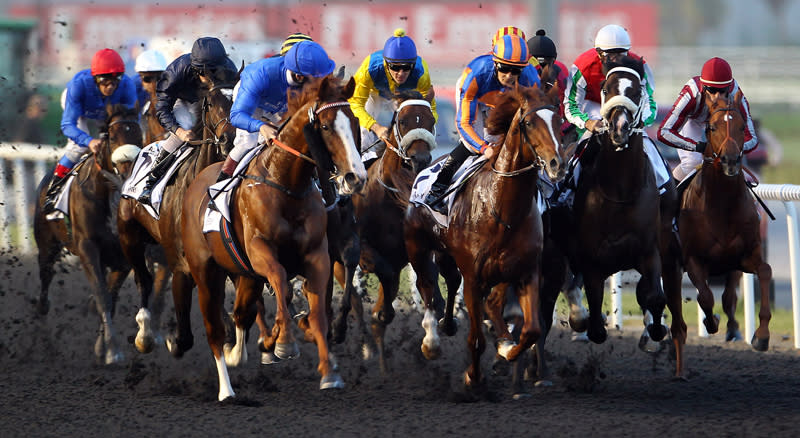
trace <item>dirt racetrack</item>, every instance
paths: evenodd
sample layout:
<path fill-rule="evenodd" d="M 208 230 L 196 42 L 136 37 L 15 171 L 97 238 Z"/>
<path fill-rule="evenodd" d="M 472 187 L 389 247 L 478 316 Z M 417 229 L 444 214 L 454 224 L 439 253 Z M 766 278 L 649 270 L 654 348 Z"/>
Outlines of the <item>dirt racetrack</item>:
<path fill-rule="evenodd" d="M 466 366 L 465 323 L 454 338 L 443 338 L 444 356 L 429 363 L 422 358 L 419 347 L 422 336 L 421 315 L 407 307 L 400 311 L 388 333 L 390 375 L 382 377 L 374 360 L 362 361 L 354 338 L 334 348 L 347 388 L 333 392 L 319 392 L 315 346 L 301 343 L 302 356 L 298 360 L 270 366 L 261 365 L 253 339 L 249 344 L 249 363 L 230 371 L 237 402 L 218 404 L 216 373 L 196 303 L 193 309 L 194 348 L 181 360 L 172 359 L 163 347 L 148 355 L 139 354 L 126 339 L 135 335 L 138 298 L 130 278 L 121 293 L 115 321 L 126 355 L 121 365 L 96 366 L 92 350 L 98 327 L 96 314 L 87 311 L 87 281 L 73 262 L 63 265 L 68 272 L 57 275 L 51 293 L 51 311 L 46 317 L 36 317 L 33 304 L 39 288 L 38 267 L 33 257 L 21 258 L 4 252 L 0 303 L 0 437 L 145 437 L 254 436 L 280 437 L 395 436 L 435 437 L 554 436 L 797 436 L 800 422 L 800 356 L 790 340 L 773 333 L 768 353 L 756 353 L 746 343 L 726 344 L 722 335 L 700 340 L 691 328 L 687 352 L 690 381 L 672 380 L 673 365 L 665 353 L 653 358 L 636 348 L 639 329 L 632 321 L 625 332 L 613 332 L 605 345 L 572 343 L 567 329 L 557 328 L 549 348 L 554 386 L 531 389 L 532 398 L 516 401 L 510 398 L 508 377 L 488 375 L 488 394 L 471 403 L 461 394 L 458 383 Z M 483 359 L 488 371 L 494 350 L 490 345 Z"/>

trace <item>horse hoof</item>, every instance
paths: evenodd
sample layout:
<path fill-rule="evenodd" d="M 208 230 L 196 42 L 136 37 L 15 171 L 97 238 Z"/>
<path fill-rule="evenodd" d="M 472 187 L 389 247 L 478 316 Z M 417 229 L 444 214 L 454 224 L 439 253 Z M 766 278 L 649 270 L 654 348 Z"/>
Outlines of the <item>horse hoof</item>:
<path fill-rule="evenodd" d="M 769 342 L 769 337 L 762 339 L 756 338 L 758 337 L 754 335 L 751 342 L 752 347 L 757 351 L 759 351 L 763 352 L 768 350 Z"/>
<path fill-rule="evenodd" d="M 140 353 L 146 354 L 152 352 L 154 348 L 155 344 L 154 339 L 151 337 L 139 336 L 138 334 L 135 339 L 135 345 L 137 349 Z"/>
<path fill-rule="evenodd" d="M 270 365 L 275 364 L 281 362 L 281 359 L 276 356 L 273 352 L 269 351 L 265 352 L 262 352 L 261 357 L 261 363 L 265 365 Z"/>
<path fill-rule="evenodd" d="M 573 331 L 572 335 L 571 336 L 571 341 L 573 342 L 577 342 L 588 343 L 589 339 L 585 331 Z"/>
<path fill-rule="evenodd" d="M 441 318 L 438 323 L 439 328 L 445 335 L 449 336 L 453 336 L 457 333 L 458 327 L 458 320 L 454 318 L 450 320 L 450 322 L 447 321 L 446 318 Z"/>
<path fill-rule="evenodd" d="M 668 332 L 668 328 L 660 323 L 655 323 L 657 324 L 652 324 L 648 325 L 647 330 L 651 339 L 656 342 L 661 341 L 666 336 Z"/>
<path fill-rule="evenodd" d="M 167 350 L 171 353 L 174 358 L 179 359 L 183 357 L 185 351 L 179 347 L 179 344 L 173 335 L 168 335 L 165 339 L 165 343 Z"/>
<path fill-rule="evenodd" d="M 275 356 L 282 360 L 296 359 L 300 357 L 300 351 L 296 343 L 292 342 L 293 343 L 276 343 L 274 352 Z"/>
<path fill-rule="evenodd" d="M 646 334 L 642 334 L 638 343 L 638 348 L 645 353 L 649 353 L 653 354 L 658 353 L 663 350 L 664 346 L 661 342 L 657 342 L 653 340 Z"/>
<path fill-rule="evenodd" d="M 550 380 L 546 379 L 537 380 L 534 384 L 535 387 L 552 387 L 554 383 Z"/>
<path fill-rule="evenodd" d="M 713 334 L 717 333 L 720 318 L 718 314 L 714 314 L 712 318 L 710 319 L 706 317 L 703 321 L 704 324 L 708 333 Z"/>
<path fill-rule="evenodd" d="M 497 349 L 497 353 L 506 360 L 510 360 L 508 356 L 511 350 L 517 345 L 515 342 L 505 339 L 498 341 Z"/>
<path fill-rule="evenodd" d="M 590 341 L 597 344 L 603 344 L 607 338 L 607 333 L 606 328 L 602 327 L 596 331 L 590 330 L 587 331 L 587 336 Z"/>
<path fill-rule="evenodd" d="M 515 400 L 523 400 L 530 399 L 533 395 L 527 392 L 517 392 L 512 395 L 512 399 Z"/>
<path fill-rule="evenodd" d="M 124 355 L 120 352 L 115 353 L 110 350 L 106 352 L 105 365 L 110 365 L 122 362 L 124 359 Z"/>
<path fill-rule="evenodd" d="M 725 340 L 728 342 L 734 341 L 732 342 L 742 341 L 743 337 L 738 329 L 733 329 L 735 330 L 731 330 L 727 331 Z"/>
<path fill-rule="evenodd" d="M 441 350 L 439 346 L 433 347 L 429 347 L 424 344 L 421 346 L 421 350 L 424 356 L 427 360 L 433 360 L 438 358 L 441 354 Z"/>
<path fill-rule="evenodd" d="M 320 385 L 320 390 L 333 389 L 344 389 L 345 385 L 341 377 L 338 373 L 333 373 L 328 375 L 321 378 Z"/>

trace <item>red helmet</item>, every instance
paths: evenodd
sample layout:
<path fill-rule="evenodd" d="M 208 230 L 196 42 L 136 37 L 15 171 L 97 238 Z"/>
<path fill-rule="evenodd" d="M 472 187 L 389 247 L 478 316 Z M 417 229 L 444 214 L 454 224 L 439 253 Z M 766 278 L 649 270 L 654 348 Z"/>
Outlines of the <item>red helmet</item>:
<path fill-rule="evenodd" d="M 107 74 L 124 73 L 125 69 L 124 63 L 120 55 L 114 50 L 107 48 L 95 52 L 91 62 L 91 73 L 93 76 Z"/>
<path fill-rule="evenodd" d="M 731 67 L 723 58 L 715 57 L 710 59 L 703 65 L 700 78 L 702 84 L 709 87 L 716 88 L 725 88 L 730 86 L 733 80 Z"/>

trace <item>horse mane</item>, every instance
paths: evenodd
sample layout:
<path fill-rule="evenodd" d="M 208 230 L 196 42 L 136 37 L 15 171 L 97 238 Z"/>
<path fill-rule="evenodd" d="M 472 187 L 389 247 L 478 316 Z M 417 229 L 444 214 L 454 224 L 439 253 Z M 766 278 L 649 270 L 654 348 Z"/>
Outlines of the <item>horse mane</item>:
<path fill-rule="evenodd" d="M 637 72 L 640 78 L 644 78 L 644 64 L 643 60 L 638 60 L 633 58 L 629 56 L 626 56 L 616 62 L 612 61 L 604 62 L 603 65 L 603 74 L 605 75 L 612 69 L 618 67 L 624 67 L 629 68 Z"/>
<path fill-rule="evenodd" d="M 305 105 L 316 100 L 319 96 L 319 93 L 325 84 L 328 92 L 324 99 L 331 101 L 345 101 L 349 98 L 345 94 L 343 81 L 331 75 L 321 78 L 311 79 L 298 90 L 290 89 L 287 93 L 287 98 L 288 110 L 284 117 L 288 117 L 296 112 Z"/>
<path fill-rule="evenodd" d="M 530 87 L 519 86 L 514 89 L 501 93 L 495 106 L 490 112 L 486 122 L 486 126 L 487 132 L 491 135 L 502 135 L 507 133 L 511 126 L 511 123 L 517 110 L 527 101 L 533 99 L 541 100 L 544 96 L 542 90 L 536 86 Z"/>

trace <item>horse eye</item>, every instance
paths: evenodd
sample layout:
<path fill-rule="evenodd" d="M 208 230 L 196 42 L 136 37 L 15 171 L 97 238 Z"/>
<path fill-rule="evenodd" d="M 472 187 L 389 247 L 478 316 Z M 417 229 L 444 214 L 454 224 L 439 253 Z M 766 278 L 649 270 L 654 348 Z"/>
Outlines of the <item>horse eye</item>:
<path fill-rule="evenodd" d="M 329 130 L 329 126 L 325 124 L 323 124 L 322 126 L 321 124 L 321 129 L 324 130 Z"/>

